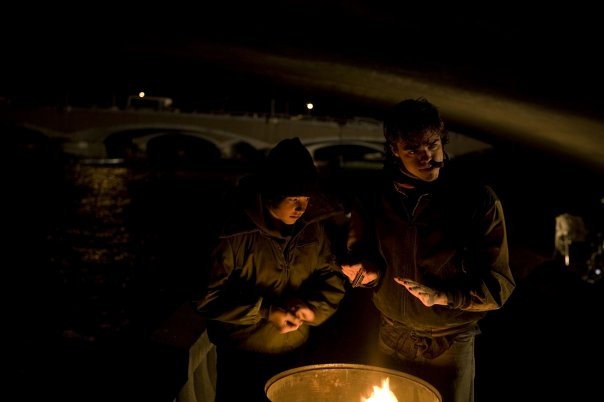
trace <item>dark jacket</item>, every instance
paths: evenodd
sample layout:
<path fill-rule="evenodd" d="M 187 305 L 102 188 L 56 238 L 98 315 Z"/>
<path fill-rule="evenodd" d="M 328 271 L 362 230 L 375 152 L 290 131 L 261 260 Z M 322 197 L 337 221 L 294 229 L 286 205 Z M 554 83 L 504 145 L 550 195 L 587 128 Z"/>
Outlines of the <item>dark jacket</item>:
<path fill-rule="evenodd" d="M 437 181 L 414 190 L 403 190 L 386 174 L 378 189 L 368 192 L 354 204 L 351 218 L 348 245 L 352 262 L 361 262 L 379 273 L 379 280 L 375 283 L 374 304 L 384 315 L 417 331 L 435 335 L 461 332 L 472 327 L 489 311 L 501 308 L 516 287 L 509 264 L 508 247 L 504 215 L 500 201 L 492 189 L 488 186 L 446 176 L 442 174 Z M 408 278 L 447 293 L 450 305 L 426 307 L 403 287 L 394 281 L 393 277 Z"/>
<path fill-rule="evenodd" d="M 305 343 L 309 335 L 309 327 L 306 323 L 297 330 L 282 335 L 267 319 L 269 306 L 281 304 L 285 298 L 300 298 L 315 309 L 316 321 L 311 325 L 319 325 L 329 318 L 336 310 L 345 292 L 345 278 L 336 263 L 329 238 L 321 221 L 344 211 L 339 204 L 332 204 L 319 196 L 311 198 L 311 203 L 303 216 L 294 226 L 293 233 L 289 239 L 268 228 L 265 219 L 266 210 L 259 192 L 252 191 L 241 194 L 242 205 L 234 210 L 223 225 L 217 244 L 212 253 L 209 285 L 204 297 L 197 305 L 198 311 L 208 319 L 208 332 L 212 342 L 248 351 L 267 353 L 283 353 L 298 347 Z"/>

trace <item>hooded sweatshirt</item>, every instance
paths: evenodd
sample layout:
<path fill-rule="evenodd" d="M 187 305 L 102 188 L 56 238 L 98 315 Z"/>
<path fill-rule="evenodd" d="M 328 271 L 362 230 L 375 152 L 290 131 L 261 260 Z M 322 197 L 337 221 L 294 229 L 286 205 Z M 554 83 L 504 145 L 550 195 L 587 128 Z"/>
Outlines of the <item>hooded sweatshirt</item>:
<path fill-rule="evenodd" d="M 342 207 L 317 193 L 312 196 L 310 204 L 304 214 L 290 229 L 287 234 L 271 227 L 265 197 L 266 176 L 250 178 L 246 186 L 241 185 L 235 208 L 228 215 L 211 255 L 209 283 L 204 296 L 196 305 L 197 309 L 207 320 L 208 334 L 213 343 L 247 351 L 273 354 L 284 353 L 299 347 L 305 343 L 309 335 L 309 325 L 320 325 L 335 313 L 345 293 L 346 279 L 336 263 L 330 240 L 321 221 L 344 212 Z M 298 330 L 283 334 L 267 319 L 270 306 L 280 306 L 287 298 L 299 298 L 315 310 L 315 321 L 309 324 L 305 323 Z"/>

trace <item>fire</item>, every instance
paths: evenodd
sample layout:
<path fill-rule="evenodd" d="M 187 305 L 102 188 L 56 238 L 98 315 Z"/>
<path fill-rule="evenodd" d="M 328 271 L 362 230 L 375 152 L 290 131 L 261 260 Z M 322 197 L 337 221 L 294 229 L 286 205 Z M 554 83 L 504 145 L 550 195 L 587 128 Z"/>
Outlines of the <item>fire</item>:
<path fill-rule="evenodd" d="M 398 400 L 394 394 L 390 389 L 389 384 L 389 377 L 386 377 L 382 383 L 382 387 L 377 386 L 373 386 L 373 393 L 369 398 L 365 398 L 361 397 L 361 402 L 398 402 Z"/>

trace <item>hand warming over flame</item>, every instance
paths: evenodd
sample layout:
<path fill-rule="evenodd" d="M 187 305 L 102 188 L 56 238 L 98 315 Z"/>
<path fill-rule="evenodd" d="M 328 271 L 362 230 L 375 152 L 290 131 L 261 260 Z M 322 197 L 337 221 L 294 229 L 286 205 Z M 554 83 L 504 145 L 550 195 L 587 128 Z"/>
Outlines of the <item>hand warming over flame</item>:
<path fill-rule="evenodd" d="M 374 281 L 378 278 L 377 273 L 365 270 L 362 264 L 355 264 L 351 265 L 341 265 L 342 271 L 348 278 L 353 286 L 354 287 L 365 285 Z"/>
<path fill-rule="evenodd" d="M 279 307 L 271 306 L 268 317 L 268 321 L 269 321 L 278 329 L 280 333 L 284 334 L 298 329 L 302 325 L 303 321 L 294 314 Z"/>
<path fill-rule="evenodd" d="M 313 322 L 315 319 L 314 309 L 301 300 L 296 298 L 292 298 L 287 300 L 284 307 L 271 306 L 269 313 L 268 319 L 273 325 L 277 327 L 282 334 L 297 330 L 304 322 Z"/>
<path fill-rule="evenodd" d="M 299 319 L 304 322 L 313 322 L 315 319 L 315 314 L 314 309 L 301 299 L 295 298 L 291 298 L 286 301 L 286 310 L 293 314 Z"/>
<path fill-rule="evenodd" d="M 405 287 L 410 293 L 421 301 L 425 306 L 430 307 L 434 305 L 448 305 L 448 300 L 447 295 L 443 292 L 436 290 L 409 279 L 403 278 L 394 278 L 395 282 Z"/>

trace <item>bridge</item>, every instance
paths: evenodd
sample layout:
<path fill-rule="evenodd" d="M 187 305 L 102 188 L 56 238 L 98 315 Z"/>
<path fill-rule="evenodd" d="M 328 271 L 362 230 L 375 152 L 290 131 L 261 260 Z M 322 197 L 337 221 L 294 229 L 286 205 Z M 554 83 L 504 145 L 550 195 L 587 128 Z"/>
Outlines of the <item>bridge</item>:
<path fill-rule="evenodd" d="M 142 130 L 147 128 L 201 132 L 218 143 L 229 140 L 242 140 L 257 146 L 270 146 L 283 138 L 296 136 L 304 139 L 327 138 L 367 139 L 380 142 L 383 138 L 380 122 L 367 118 L 350 119 L 346 121 L 313 117 L 309 115 L 298 115 L 292 116 L 280 115 L 191 113 L 181 113 L 169 111 L 102 109 L 54 108 L 42 108 L 33 110 L 15 109 L 0 109 L 0 118 L 22 124 L 27 127 L 64 141 L 66 151 L 78 156 L 92 158 L 102 158 L 106 156 L 104 141 L 114 134 L 130 130 Z"/>

